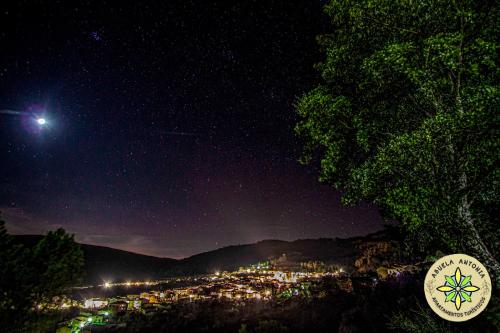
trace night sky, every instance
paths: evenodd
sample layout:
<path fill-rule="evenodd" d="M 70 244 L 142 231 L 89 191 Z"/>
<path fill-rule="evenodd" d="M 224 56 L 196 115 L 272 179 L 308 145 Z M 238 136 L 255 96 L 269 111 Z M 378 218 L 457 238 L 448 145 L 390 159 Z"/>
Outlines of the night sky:
<path fill-rule="evenodd" d="M 34 234 L 61 227 L 74 234 L 79 242 L 113 247 L 153 255 L 178 258 L 224 246 L 273 239 L 293 240 L 298 238 L 345 237 L 364 234 L 381 229 L 382 221 L 375 207 L 365 204 L 355 208 L 341 207 L 339 193 L 317 182 L 317 169 L 298 165 L 300 143 L 294 138 L 293 127 L 296 120 L 293 105 L 295 99 L 320 81 L 313 66 L 322 56 L 315 41 L 315 35 L 329 30 L 328 18 L 321 12 L 323 1 L 241 1 L 236 4 L 180 0 L 151 3 L 136 1 L 18 1 L 0 3 L 0 110 L 12 111 L 0 113 L 0 210 L 10 233 Z M 45 126 L 36 125 L 36 116 L 48 119 Z"/>

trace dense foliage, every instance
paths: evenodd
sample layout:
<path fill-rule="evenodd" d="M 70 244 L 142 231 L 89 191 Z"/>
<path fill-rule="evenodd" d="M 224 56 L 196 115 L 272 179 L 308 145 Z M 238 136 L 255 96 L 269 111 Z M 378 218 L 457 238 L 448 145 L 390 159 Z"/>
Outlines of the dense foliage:
<path fill-rule="evenodd" d="M 65 293 L 65 289 L 76 284 L 81 276 L 81 271 L 83 264 L 83 254 L 78 244 L 74 242 L 73 236 L 68 235 L 61 229 L 49 232 L 32 249 L 15 243 L 7 233 L 3 221 L 0 222 L 0 326 L 8 332 L 20 331 L 29 328 L 44 310 L 48 302 L 54 297 Z"/>
<path fill-rule="evenodd" d="M 332 33 L 317 38 L 327 57 L 317 67 L 322 77 L 322 84 L 299 99 L 296 106 L 300 119 L 295 129 L 304 142 L 303 163 L 320 160 L 321 179 L 345 191 L 344 201 L 351 204 L 365 198 L 377 203 L 388 217 L 399 219 L 410 235 L 418 235 L 418 244 L 424 250 L 465 251 L 479 258 L 498 276 L 500 268 L 497 258 L 499 248 L 498 217 L 500 173 L 500 111 L 500 76 L 498 51 L 500 47 L 500 7 L 497 2 L 465 0 L 427 0 L 421 1 L 399 0 L 332 0 L 324 9 L 331 19 Z"/>

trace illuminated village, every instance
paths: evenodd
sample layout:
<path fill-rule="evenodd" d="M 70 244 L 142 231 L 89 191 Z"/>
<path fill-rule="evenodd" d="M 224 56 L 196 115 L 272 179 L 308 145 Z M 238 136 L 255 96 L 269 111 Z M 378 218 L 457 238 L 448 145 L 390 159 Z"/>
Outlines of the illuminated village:
<path fill-rule="evenodd" d="M 129 312 L 138 312 L 145 314 L 167 311 L 172 304 L 215 301 L 226 302 L 231 302 L 236 306 L 244 306 L 254 302 L 284 301 L 294 298 L 308 298 L 321 297 L 321 288 L 314 288 L 325 278 L 334 279 L 339 287 L 348 292 L 352 291 L 353 285 L 353 278 L 342 269 L 338 267 L 325 265 L 321 262 L 314 262 L 302 263 L 294 266 L 282 265 L 278 262 L 263 262 L 232 272 L 215 272 L 210 275 L 195 277 L 182 277 L 162 280 L 158 281 L 126 282 L 115 283 L 108 281 L 97 287 L 103 290 L 142 288 L 151 290 L 135 294 L 128 294 L 120 296 L 92 298 L 88 298 L 80 300 L 60 299 L 53 306 L 59 309 L 78 308 L 80 313 L 71 320 L 61 323 L 57 332 L 90 332 L 91 327 L 102 326 L 114 327 L 118 325 L 115 319 L 122 314 Z M 377 284 L 378 277 L 357 277 L 357 281 L 367 284 Z M 169 285 L 182 282 L 187 287 L 170 288 Z"/>

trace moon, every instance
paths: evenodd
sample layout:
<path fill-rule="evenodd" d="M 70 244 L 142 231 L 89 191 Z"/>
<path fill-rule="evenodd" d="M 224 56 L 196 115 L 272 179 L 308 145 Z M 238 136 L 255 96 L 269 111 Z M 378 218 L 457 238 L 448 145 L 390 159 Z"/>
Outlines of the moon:
<path fill-rule="evenodd" d="M 42 126 L 46 124 L 47 122 L 45 118 L 39 118 L 36 120 L 38 124 Z"/>

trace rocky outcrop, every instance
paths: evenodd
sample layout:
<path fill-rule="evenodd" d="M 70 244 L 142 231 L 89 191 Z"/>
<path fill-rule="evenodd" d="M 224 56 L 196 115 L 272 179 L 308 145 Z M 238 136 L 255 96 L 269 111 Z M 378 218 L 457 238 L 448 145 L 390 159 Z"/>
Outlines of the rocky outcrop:
<path fill-rule="evenodd" d="M 361 254 L 355 261 L 354 265 L 359 273 L 375 272 L 380 266 L 388 266 L 394 263 L 395 252 L 398 251 L 398 243 L 393 241 L 379 240 L 377 241 L 371 241 L 357 244 Z"/>

